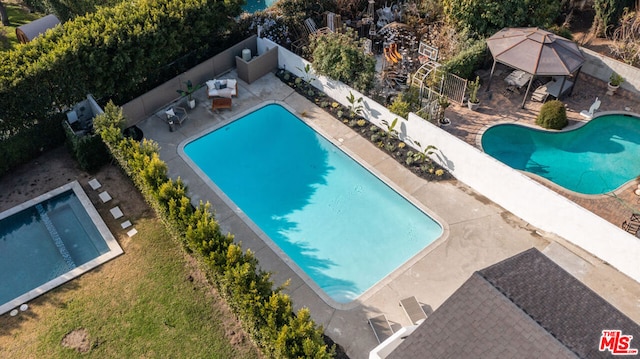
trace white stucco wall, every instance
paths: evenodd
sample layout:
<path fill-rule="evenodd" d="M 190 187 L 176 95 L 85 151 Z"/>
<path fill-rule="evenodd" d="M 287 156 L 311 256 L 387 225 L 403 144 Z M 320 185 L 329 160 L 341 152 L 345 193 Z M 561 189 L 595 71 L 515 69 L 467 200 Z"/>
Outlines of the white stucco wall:
<path fill-rule="evenodd" d="M 640 70 L 637 68 L 582 47 L 581 49 L 585 57 L 585 62 L 582 67 L 581 71 L 584 73 L 599 79 L 605 82 L 608 82 L 610 77 L 613 72 L 616 72 L 622 76 L 625 80 L 621 85 L 622 88 L 633 92 L 640 95 Z"/>

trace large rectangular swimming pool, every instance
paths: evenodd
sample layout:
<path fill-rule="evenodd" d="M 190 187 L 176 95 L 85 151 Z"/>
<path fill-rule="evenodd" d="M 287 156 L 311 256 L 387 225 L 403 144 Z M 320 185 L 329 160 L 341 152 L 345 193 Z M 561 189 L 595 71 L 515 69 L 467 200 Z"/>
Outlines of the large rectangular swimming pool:
<path fill-rule="evenodd" d="M 122 250 L 77 182 L 73 182 L 6 211 L 0 213 L 0 284 L 0 315 L 65 282 L 121 254 Z"/>
<path fill-rule="evenodd" d="M 185 159 L 213 183 L 331 299 L 339 303 L 347 303 L 352 301 L 441 236 L 444 231 L 438 223 L 282 106 L 270 104 L 184 145 Z"/>

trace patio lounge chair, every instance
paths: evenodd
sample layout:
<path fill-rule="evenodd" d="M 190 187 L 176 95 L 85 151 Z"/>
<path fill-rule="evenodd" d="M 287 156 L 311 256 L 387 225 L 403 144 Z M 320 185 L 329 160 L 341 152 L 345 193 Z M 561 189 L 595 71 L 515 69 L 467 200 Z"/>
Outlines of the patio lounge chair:
<path fill-rule="evenodd" d="M 384 314 L 380 314 L 380 315 L 373 317 L 368 320 L 379 343 L 381 343 L 391 336 L 394 333 L 389 322 Z"/>
<path fill-rule="evenodd" d="M 588 111 L 586 110 L 581 111 L 580 114 L 581 116 L 586 118 L 587 119 L 592 119 L 595 112 L 599 109 L 601 102 L 597 96 L 595 100 Z"/>
<path fill-rule="evenodd" d="M 533 93 L 531 97 L 532 100 L 544 103 L 547 99 L 549 95 L 549 93 L 547 87 L 552 81 L 544 85 L 537 87 L 535 91 Z"/>
<path fill-rule="evenodd" d="M 182 107 L 177 106 L 173 106 L 165 111 L 167 118 L 167 122 L 169 125 L 171 131 L 173 131 L 175 124 L 181 125 L 188 117 L 187 110 Z"/>
<path fill-rule="evenodd" d="M 418 324 L 425 320 L 427 316 L 419 302 L 417 300 L 415 296 L 411 296 L 400 301 L 400 305 L 403 309 L 409 320 L 412 324 Z"/>

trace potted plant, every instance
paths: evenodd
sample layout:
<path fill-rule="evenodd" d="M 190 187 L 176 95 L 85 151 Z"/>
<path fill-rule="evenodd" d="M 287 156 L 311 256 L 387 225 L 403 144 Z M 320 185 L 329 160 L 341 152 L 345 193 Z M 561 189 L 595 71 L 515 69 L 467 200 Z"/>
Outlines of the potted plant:
<path fill-rule="evenodd" d="M 177 91 L 181 96 L 186 97 L 187 97 L 188 101 L 189 108 L 193 109 L 195 106 L 195 99 L 193 99 L 192 94 L 200 88 L 203 86 L 200 84 L 194 86 L 190 80 L 184 83 L 186 84 L 186 89 L 178 89 Z"/>
<path fill-rule="evenodd" d="M 611 95 L 615 94 L 616 91 L 624 80 L 622 76 L 615 72 L 613 72 L 610 77 L 608 85 L 608 90 L 607 95 Z"/>
<path fill-rule="evenodd" d="M 445 111 L 450 105 L 450 103 L 447 96 L 445 95 L 441 95 L 438 99 L 438 106 L 437 117 L 438 125 L 441 126 L 446 126 L 450 124 L 452 122 L 447 118 L 445 116 Z"/>
<path fill-rule="evenodd" d="M 478 109 L 480 102 L 477 96 L 478 90 L 480 86 L 479 79 L 480 81 L 479 76 L 477 76 L 475 81 L 473 81 L 469 82 L 468 86 L 469 90 L 469 98 L 467 102 L 469 110 L 475 111 Z"/>

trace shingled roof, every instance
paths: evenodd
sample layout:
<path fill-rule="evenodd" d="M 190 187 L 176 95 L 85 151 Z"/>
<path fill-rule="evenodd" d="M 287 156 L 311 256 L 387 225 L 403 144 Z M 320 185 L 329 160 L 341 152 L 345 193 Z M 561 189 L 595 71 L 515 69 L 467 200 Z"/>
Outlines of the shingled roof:
<path fill-rule="evenodd" d="M 429 358 L 610 358 L 612 353 L 598 351 L 602 330 L 621 330 L 623 335 L 633 335 L 632 348 L 640 348 L 640 327 L 633 321 L 537 250 L 531 249 L 475 273 L 398 347 L 388 359 Z"/>

